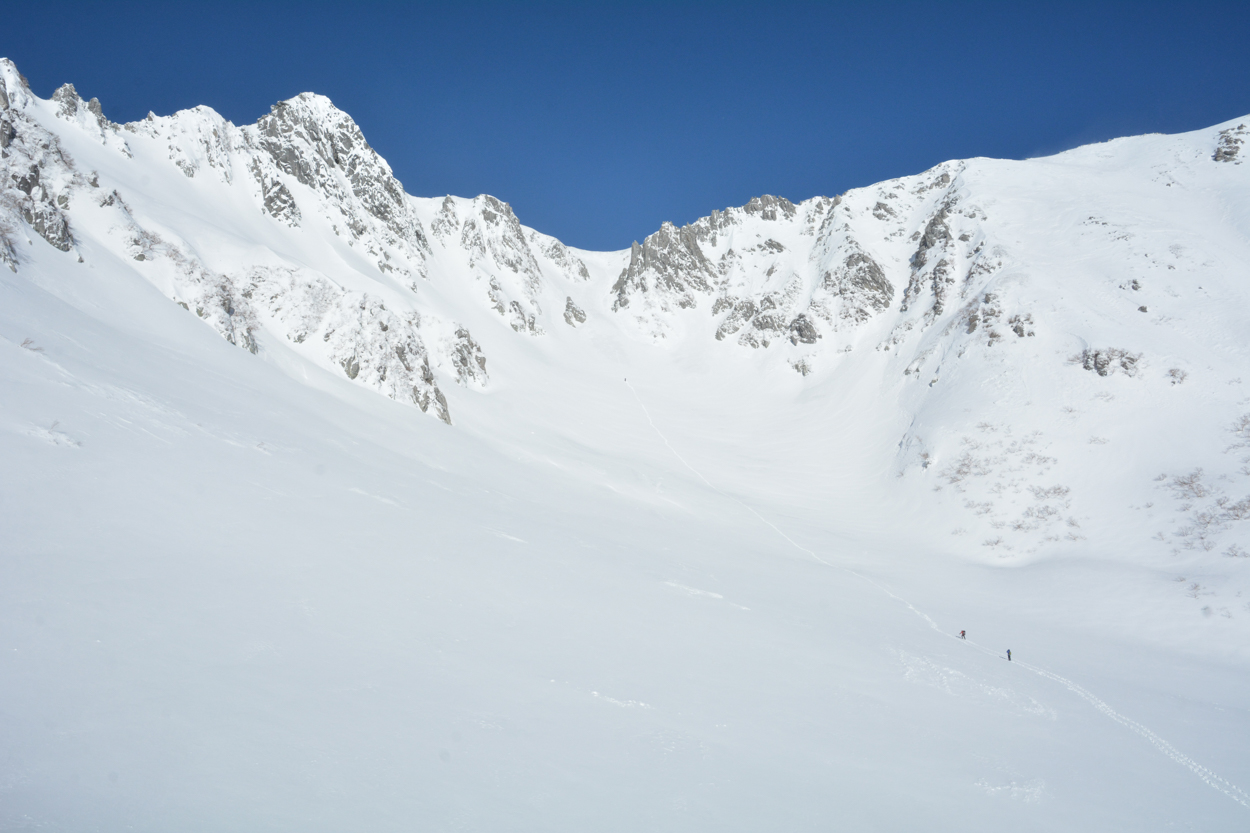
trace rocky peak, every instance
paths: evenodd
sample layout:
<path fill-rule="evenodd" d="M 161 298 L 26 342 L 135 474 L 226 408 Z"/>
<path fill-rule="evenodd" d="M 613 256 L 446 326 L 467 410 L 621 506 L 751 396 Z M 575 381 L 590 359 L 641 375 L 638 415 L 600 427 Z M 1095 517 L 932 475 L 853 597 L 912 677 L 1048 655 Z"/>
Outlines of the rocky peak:
<path fill-rule="evenodd" d="M 64 84 L 53 93 L 51 100 L 58 104 L 58 114 L 63 117 L 68 117 L 74 115 L 78 110 L 81 100 L 72 82 Z"/>
<path fill-rule="evenodd" d="M 670 300 L 682 309 L 697 305 L 693 292 L 709 293 L 717 279 L 716 267 L 700 249 L 698 228 L 693 224 L 678 228 L 670 222 L 665 222 L 659 230 L 646 238 L 641 246 L 635 241 L 632 247 L 630 262 L 611 289 L 616 296 L 613 305 L 613 311 L 629 306 L 631 294 L 653 293 L 661 306 L 666 309 Z"/>
<path fill-rule="evenodd" d="M 105 128 L 115 130 L 116 126 L 104 116 L 102 106 L 96 97 L 87 102 L 80 97 L 72 83 L 66 83 L 56 90 L 50 99 L 58 105 L 57 114 L 60 118 L 79 123 L 83 127 L 98 134 L 103 139 Z"/>
<path fill-rule="evenodd" d="M 27 79 L 18 71 L 15 65 L 10 59 L 0 57 L 0 110 L 12 109 L 24 109 L 31 100 L 31 95 Z"/>
<path fill-rule="evenodd" d="M 412 215 L 401 183 L 394 177 L 390 167 L 369 145 L 359 127 L 350 116 L 340 110 L 325 96 L 303 93 L 273 106 L 269 114 L 259 119 L 254 128 L 257 145 L 265 151 L 276 168 L 343 207 L 349 202 L 355 202 L 409 248 L 419 251 L 428 249 L 421 227 Z M 366 224 L 346 210 L 352 232 L 358 237 L 366 232 Z"/>

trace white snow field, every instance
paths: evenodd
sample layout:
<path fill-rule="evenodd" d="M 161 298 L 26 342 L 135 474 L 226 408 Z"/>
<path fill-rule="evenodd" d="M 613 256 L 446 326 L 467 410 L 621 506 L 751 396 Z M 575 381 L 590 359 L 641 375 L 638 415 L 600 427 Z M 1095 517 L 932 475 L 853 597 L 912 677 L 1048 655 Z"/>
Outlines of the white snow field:
<path fill-rule="evenodd" d="M 579 252 L 526 228 L 496 199 L 409 198 L 346 115 L 315 95 L 286 101 L 255 125 L 237 128 L 205 108 L 119 127 L 68 87 L 41 101 L 6 60 L 0 66 L 0 830 L 81 831 L 696 831 L 1229 831 L 1250 829 L 1250 180 L 1242 119 L 1184 135 L 1131 137 L 1030 161 L 966 160 L 829 199 L 753 201 L 614 253 Z"/>

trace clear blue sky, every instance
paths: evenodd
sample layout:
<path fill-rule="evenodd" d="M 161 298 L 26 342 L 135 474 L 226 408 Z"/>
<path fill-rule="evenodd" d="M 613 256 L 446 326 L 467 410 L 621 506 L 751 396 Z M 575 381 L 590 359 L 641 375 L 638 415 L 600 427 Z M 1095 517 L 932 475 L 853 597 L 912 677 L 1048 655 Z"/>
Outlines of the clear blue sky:
<path fill-rule="evenodd" d="M 669 219 L 679 224 L 766 192 L 800 200 L 923 170 L 945 159 L 974 156 L 1029 157 L 1127 133 L 1186 131 L 1250 113 L 1250 4 L 941 3 L 689 4 L 448 4 L 61 3 L 0 1 L 0 54 L 13 58 L 41 97 L 70 80 L 84 97 L 99 96 L 109 117 L 121 122 L 207 103 L 237 124 L 253 122 L 274 102 L 307 90 L 327 95 L 353 116 L 411 193 L 424 196 L 493 194 L 511 203 L 523 222 L 583 248 L 623 248 Z"/>

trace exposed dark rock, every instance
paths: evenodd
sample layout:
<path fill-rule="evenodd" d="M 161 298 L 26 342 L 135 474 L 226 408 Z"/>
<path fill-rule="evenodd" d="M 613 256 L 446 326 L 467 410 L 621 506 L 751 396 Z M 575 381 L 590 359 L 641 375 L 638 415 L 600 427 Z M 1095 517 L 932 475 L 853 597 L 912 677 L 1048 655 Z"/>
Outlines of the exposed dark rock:
<path fill-rule="evenodd" d="M 261 188 L 262 204 L 265 212 L 293 227 L 298 227 L 301 219 L 301 213 L 292 194 L 285 184 L 278 177 L 267 176 L 261 166 L 254 159 L 250 169 Z M 184 173 L 191 177 L 192 172 L 184 169 Z"/>
<path fill-rule="evenodd" d="M 526 241 L 523 228 L 509 205 L 489 195 L 482 195 L 473 201 L 484 225 L 483 234 L 484 245 L 496 265 L 523 277 L 528 290 L 536 294 L 541 282 L 541 273 Z"/>
<path fill-rule="evenodd" d="M 12 234 L 12 230 L 1 216 L 0 218 L 0 262 L 9 268 L 12 272 L 16 273 L 18 269 L 18 257 Z"/>
<path fill-rule="evenodd" d="M 566 297 L 566 307 L 564 313 L 564 320 L 571 326 L 575 327 L 585 322 L 587 319 L 585 312 L 575 304 L 571 297 Z"/>
<path fill-rule="evenodd" d="M 1007 320 L 1008 325 L 1013 332 L 1019 337 L 1031 337 L 1035 335 L 1033 328 L 1033 320 L 1030 313 L 1026 313 L 1022 315 L 1017 314 L 1011 317 Z"/>
<path fill-rule="evenodd" d="M 805 315 L 800 314 L 790 322 L 789 329 L 791 344 L 803 343 L 808 344 L 813 344 L 822 337 L 813 324 L 809 321 Z"/>
<path fill-rule="evenodd" d="M 736 333 L 752 319 L 756 312 L 757 307 L 753 301 L 749 299 L 734 301 L 730 299 L 718 299 L 717 304 L 731 303 L 731 313 L 722 321 L 715 334 L 716 340 L 722 340 L 728 335 Z"/>
<path fill-rule="evenodd" d="M 515 332 L 526 332 L 533 335 L 539 335 L 543 333 L 542 327 L 538 325 L 535 315 L 527 312 L 518 301 L 514 300 L 508 304 L 508 309 L 511 314 L 509 324 Z"/>
<path fill-rule="evenodd" d="M 752 199 L 742 210 L 749 215 L 757 215 L 765 220 L 776 220 L 780 218 L 790 219 L 794 217 L 797 212 L 796 208 L 788 199 L 764 195 Z"/>
<path fill-rule="evenodd" d="M 1118 369 L 1129 376 L 1135 376 L 1137 372 L 1139 363 L 1142 357 L 1140 353 L 1134 353 L 1118 348 L 1086 349 L 1069 360 L 1079 364 L 1086 370 L 1091 370 L 1104 377 L 1109 376 Z"/>
<path fill-rule="evenodd" d="M 843 304 L 840 315 L 844 319 L 862 322 L 874 314 L 888 309 L 893 300 L 894 288 L 874 259 L 855 246 L 847 255 L 838 269 L 825 273 L 822 284 L 825 289 L 843 299 Z"/>
<path fill-rule="evenodd" d="M 474 381 L 485 384 L 486 380 L 486 358 L 482 352 L 479 344 L 473 340 L 468 330 L 460 327 L 456 332 L 456 341 L 451 354 L 452 363 L 457 373 L 457 381 L 462 385 Z"/>
<path fill-rule="evenodd" d="M 74 242 L 67 220 L 60 212 L 50 211 L 47 206 L 40 205 L 30 209 L 25 209 L 23 213 L 27 222 L 31 224 L 32 228 L 52 246 L 62 251 L 69 251 L 72 247 Z"/>
<path fill-rule="evenodd" d="M 614 311 L 629 306 L 629 296 L 634 293 L 645 293 L 653 290 L 663 296 L 663 301 L 671 300 L 680 308 L 695 307 L 696 301 L 693 292 L 710 292 L 718 276 L 714 266 L 700 249 L 697 230 L 689 226 L 679 229 L 670 223 L 664 223 L 660 230 L 646 238 L 641 246 L 635 242 L 631 250 L 630 262 L 611 289 L 616 296 L 613 306 Z M 765 210 L 775 213 L 778 207 L 770 204 Z"/>
<path fill-rule="evenodd" d="M 64 118 L 72 117 L 77 111 L 80 99 L 76 92 L 74 85 L 70 83 L 66 83 L 56 90 L 53 94 L 51 100 L 58 104 L 58 115 Z"/>
<path fill-rule="evenodd" d="M 946 199 L 928 221 L 918 240 L 917 248 L 911 258 L 911 278 L 904 293 L 901 310 L 906 311 L 923 292 L 927 283 L 934 297 L 932 313 L 935 317 L 943 312 L 949 286 L 954 282 L 949 262 L 943 255 L 953 238 L 947 221 L 953 209 L 953 200 Z M 924 268 L 934 260 L 935 265 L 928 269 Z"/>
<path fill-rule="evenodd" d="M 951 233 L 946 221 L 951 212 L 951 204 L 947 201 L 929 220 L 919 241 L 917 249 L 911 259 L 912 266 L 917 269 L 924 266 L 933 250 L 944 246 L 951 239 Z"/>
<path fill-rule="evenodd" d="M 26 173 L 20 176 L 16 173 L 9 174 L 18 189 L 29 196 L 39 187 L 40 181 L 40 172 L 38 167 L 32 165 Z"/>
<path fill-rule="evenodd" d="M 431 223 L 431 232 L 436 238 L 443 240 L 455 234 L 460 228 L 460 221 L 456 211 L 455 200 L 448 194 L 441 205 L 440 209 Z"/>
<path fill-rule="evenodd" d="M 256 125 L 258 143 L 279 170 L 330 199 L 344 211 L 350 229 L 358 237 L 366 232 L 365 222 L 352 209 L 357 205 L 399 239 L 421 250 L 428 248 L 424 235 L 410 210 L 401 185 L 393 176 L 389 166 L 368 144 L 356 123 L 322 96 L 305 93 L 277 104 Z M 350 200 L 341 185 L 344 180 L 350 190 Z"/>
<path fill-rule="evenodd" d="M 1217 139 L 1217 146 L 1212 158 L 1218 162 L 1231 162 L 1239 165 L 1241 161 L 1238 157 L 1247 132 L 1247 127 L 1244 123 L 1234 128 L 1230 128 L 1220 132 Z"/>

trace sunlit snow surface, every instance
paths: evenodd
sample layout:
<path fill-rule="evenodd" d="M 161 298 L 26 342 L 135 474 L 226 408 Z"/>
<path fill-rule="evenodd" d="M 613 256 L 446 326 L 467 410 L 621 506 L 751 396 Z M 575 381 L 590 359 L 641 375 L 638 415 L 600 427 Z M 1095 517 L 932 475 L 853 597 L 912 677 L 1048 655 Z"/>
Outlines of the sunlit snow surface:
<path fill-rule="evenodd" d="M 111 247 L 110 228 L 85 195 L 68 210 L 77 248 L 64 253 L 19 228 L 19 270 L 0 269 L 0 829 L 65 830 L 1072 830 L 1239 830 L 1250 824 L 1250 557 L 1250 526 L 1229 509 L 1250 494 L 1240 416 L 1250 411 L 1250 166 L 1210 162 L 1221 127 L 1184 136 L 1126 139 L 1029 162 L 970 161 L 962 175 L 1012 264 L 991 288 L 1031 318 L 1037 335 L 974 343 L 963 325 L 897 334 L 902 284 L 889 311 L 852 331 L 827 331 L 818 349 L 717 340 L 707 307 L 650 311 L 646 321 L 609 309 L 629 253 L 581 254 L 590 277 L 540 289 L 543 335 L 516 331 L 431 237 L 431 268 L 415 295 L 468 328 L 488 358 L 489 383 L 457 385 L 438 369 L 453 425 L 359 383 L 262 328 L 255 356 L 171 301 L 169 287 Z M 273 217 L 222 202 L 232 192 L 148 159 L 132 136 L 134 160 L 65 127 L 58 135 L 81 169 L 100 170 L 138 212 L 163 218 L 208 259 L 296 257 L 300 249 Z M 1070 360 L 1086 348 L 1118 348 L 1142 356 L 1134 371 L 1099 375 Z M 576 329 L 560 319 L 566 294 L 587 311 Z M 413 203 L 427 231 L 442 200 Z M 813 371 L 801 376 L 790 363 L 807 354 Z"/>

